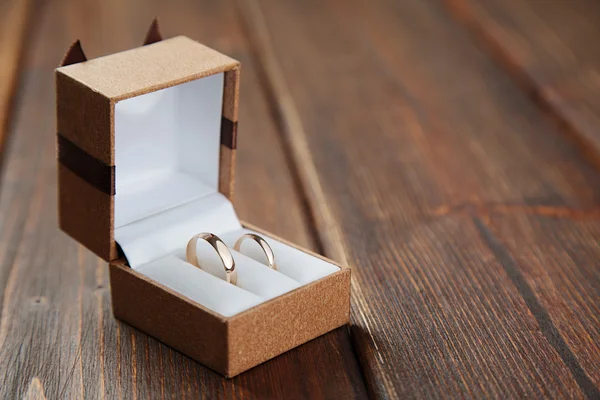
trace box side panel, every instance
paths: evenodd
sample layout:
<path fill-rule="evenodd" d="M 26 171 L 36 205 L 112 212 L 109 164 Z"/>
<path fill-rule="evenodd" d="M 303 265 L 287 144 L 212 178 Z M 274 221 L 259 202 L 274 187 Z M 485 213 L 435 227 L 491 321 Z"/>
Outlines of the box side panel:
<path fill-rule="evenodd" d="M 75 64 L 59 68 L 59 72 L 69 76 L 81 82 L 107 97 L 116 101 L 150 92 L 232 69 L 239 63 L 235 60 L 184 36 L 178 36 L 148 45 L 142 46 L 125 51 L 89 60 L 83 63 Z"/>
<path fill-rule="evenodd" d="M 110 276 L 113 310 L 115 317 L 152 336 L 164 343 L 210 368 L 222 374 L 226 374 L 228 361 L 226 320 L 211 313 L 167 290 L 127 267 L 116 264 L 110 264 Z"/>
<path fill-rule="evenodd" d="M 57 132 L 91 157 L 101 163 L 108 166 L 114 166 L 114 141 L 112 125 L 112 106 L 109 99 L 97 92 L 57 70 L 56 72 Z"/>
<path fill-rule="evenodd" d="M 59 190 L 59 222 L 61 229 L 105 260 L 115 259 L 117 255 L 117 248 L 113 238 L 114 198 L 115 188 L 115 169 L 113 161 L 112 114 L 110 101 L 96 92 L 58 71 L 56 75 L 57 109 L 57 146 Z"/>
<path fill-rule="evenodd" d="M 339 271 L 322 279 L 233 317 L 229 322 L 229 353 L 230 362 L 227 376 L 234 376 L 287 351 L 349 322 L 350 302 L 350 269 L 344 268 Z"/>
<path fill-rule="evenodd" d="M 233 202 L 235 174 L 235 157 L 237 142 L 238 108 L 239 84 L 240 69 L 239 65 L 237 67 L 225 72 L 224 78 L 223 106 L 222 111 L 220 155 L 219 172 L 219 191 Z"/>
<path fill-rule="evenodd" d="M 224 118 L 237 123 L 238 119 L 239 84 L 240 70 L 240 66 L 239 64 L 234 68 L 225 73 L 223 109 L 222 114 Z"/>
<path fill-rule="evenodd" d="M 113 196 L 99 190 L 81 178 L 60 162 L 58 167 L 59 199 L 59 224 L 61 229 L 103 259 L 108 260 L 117 258 L 117 249 L 113 237 L 112 221 L 113 211 Z"/>
<path fill-rule="evenodd" d="M 235 161 L 236 151 L 235 149 L 231 149 L 221 144 L 220 149 L 219 172 L 219 192 L 226 196 L 231 201 L 233 201 L 234 193 L 235 171 Z"/>

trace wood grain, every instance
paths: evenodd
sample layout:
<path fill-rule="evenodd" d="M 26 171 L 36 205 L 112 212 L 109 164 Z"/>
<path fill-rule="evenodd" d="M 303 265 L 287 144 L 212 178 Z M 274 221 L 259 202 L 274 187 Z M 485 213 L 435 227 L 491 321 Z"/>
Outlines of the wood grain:
<path fill-rule="evenodd" d="M 595 393 L 592 386 L 600 387 L 600 367 L 598 361 L 600 357 L 600 224 L 597 218 L 585 220 L 558 219 L 546 216 L 530 215 L 492 215 L 488 222 L 490 234 L 496 237 L 498 248 L 502 247 L 499 256 L 503 261 L 516 286 L 520 286 L 541 328 L 565 361 L 582 387 L 590 394 Z"/>
<path fill-rule="evenodd" d="M 58 231 L 56 212 L 56 162 L 54 150 L 54 91 L 52 73 L 69 44 L 79 37 L 89 58 L 140 45 L 153 16 L 159 15 L 165 35 L 186 34 L 237 58 L 244 63 L 238 168 L 238 201 L 236 205 L 241 217 L 297 243 L 314 248 L 304 209 L 277 132 L 249 59 L 249 48 L 238 26 L 236 11 L 229 2 L 131 2 L 125 6 L 119 1 L 71 1 L 49 2 L 36 12 L 39 17 L 24 67 L 24 80 L 19 90 L 22 99 L 13 120 L 12 139 L 3 173 L 0 194 L 0 277 L 1 318 L 0 322 L 1 398 L 216 398 L 359 398 L 365 396 L 365 389 L 346 329 L 342 328 L 306 344 L 231 380 L 224 378 L 112 317 L 106 264 Z"/>
<path fill-rule="evenodd" d="M 579 225 L 568 222 L 575 216 L 597 226 L 600 178 L 597 171 L 502 69 L 476 48 L 470 37 L 437 2 L 308 2 L 239 0 L 245 23 L 261 61 L 285 134 L 316 219 L 327 254 L 354 266 L 353 338 L 370 393 L 381 397 L 598 397 L 589 360 L 599 361 L 594 353 L 580 354 L 578 349 L 589 347 L 589 341 L 568 339 L 560 335 L 556 325 L 570 320 L 568 312 L 538 297 L 538 291 L 553 290 L 537 278 L 546 267 L 520 247 L 508 250 L 509 228 L 498 239 L 487 224 L 491 215 L 521 218 L 567 219 L 560 226 L 577 247 Z M 578 308 L 567 294 L 561 300 L 583 314 L 581 321 L 594 321 L 593 308 Z M 583 302 L 599 303 L 598 293 L 593 290 L 577 291 Z M 578 277 L 577 265 L 594 259 L 588 257 L 565 266 Z M 541 235 L 531 239 L 541 249 L 550 244 Z M 592 288 L 598 287 L 598 276 L 587 273 Z M 567 243 L 554 240 L 558 252 L 566 250 Z M 519 262 L 506 263 L 509 252 Z M 587 331 L 577 330 L 584 339 Z"/>
<path fill-rule="evenodd" d="M 600 3 L 591 0 L 555 1 L 511 1 L 493 0 L 484 2 L 468 0 L 444 0 L 454 16 L 474 32 L 479 41 L 517 80 L 530 94 L 564 125 L 565 131 L 582 145 L 588 156 L 600 166 L 600 134 L 598 128 L 600 124 L 600 107 L 597 102 L 600 95 L 600 50 L 592 44 L 600 34 Z"/>
<path fill-rule="evenodd" d="M 0 155 L 1 155 L 5 140 L 5 131 L 7 127 L 10 113 L 14 98 L 14 92 L 18 80 L 19 72 L 19 66 L 23 52 L 23 47 L 27 31 L 31 17 L 31 1 L 27 0 L 12 0 L 3 2 L 0 6 L 0 59 L 2 62 L 0 65 Z"/>

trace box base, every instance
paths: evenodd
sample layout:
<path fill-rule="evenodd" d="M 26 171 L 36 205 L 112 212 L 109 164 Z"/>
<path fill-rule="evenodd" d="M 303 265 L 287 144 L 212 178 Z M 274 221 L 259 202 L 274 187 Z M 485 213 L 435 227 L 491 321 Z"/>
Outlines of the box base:
<path fill-rule="evenodd" d="M 113 310 L 115 317 L 150 335 L 226 377 L 232 377 L 349 322 L 350 298 L 350 269 L 341 266 L 339 271 L 231 317 L 224 317 L 129 268 L 123 258 L 110 264 L 110 276 Z"/>

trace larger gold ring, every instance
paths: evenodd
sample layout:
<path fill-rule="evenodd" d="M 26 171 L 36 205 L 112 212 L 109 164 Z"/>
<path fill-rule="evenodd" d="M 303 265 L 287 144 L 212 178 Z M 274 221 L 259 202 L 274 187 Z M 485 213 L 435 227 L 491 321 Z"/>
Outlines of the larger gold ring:
<path fill-rule="evenodd" d="M 196 248 L 198 239 L 205 240 L 214 248 L 222 262 L 226 273 L 226 282 L 236 285 L 235 262 L 229 249 L 221 239 L 212 233 L 200 233 L 193 236 L 188 242 L 186 250 L 186 258 L 188 263 L 190 263 L 198 268 L 202 269 L 198 261 Z"/>
<path fill-rule="evenodd" d="M 234 245 L 234 249 L 239 252 L 241 247 L 242 242 L 246 239 L 251 239 L 258 243 L 267 258 L 268 266 L 276 271 L 276 267 L 274 254 L 269 244 L 260 236 L 256 234 L 252 233 L 246 233 L 239 238 Z"/>

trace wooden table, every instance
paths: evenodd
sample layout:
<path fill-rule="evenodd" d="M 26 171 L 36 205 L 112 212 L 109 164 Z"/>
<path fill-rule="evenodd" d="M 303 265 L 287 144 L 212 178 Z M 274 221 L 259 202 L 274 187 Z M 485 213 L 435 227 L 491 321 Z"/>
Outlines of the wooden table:
<path fill-rule="evenodd" d="M 600 4 L 596 1 L 413 0 L 400 1 L 182 0 L 173 1 L 67 0 L 49 1 L 7 0 L 0 5 L 0 120 L 4 126 L 0 196 L 0 398 L 281 398 L 446 397 L 498 398 L 515 397 L 600 398 Z M 106 264 L 57 230 L 54 97 L 53 72 L 71 41 L 79 37 L 89 58 L 139 46 L 154 15 L 159 15 L 165 36 L 185 34 L 243 62 L 236 208 L 242 218 L 353 267 L 352 323 L 229 381 L 112 317 Z"/>

